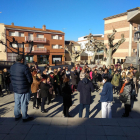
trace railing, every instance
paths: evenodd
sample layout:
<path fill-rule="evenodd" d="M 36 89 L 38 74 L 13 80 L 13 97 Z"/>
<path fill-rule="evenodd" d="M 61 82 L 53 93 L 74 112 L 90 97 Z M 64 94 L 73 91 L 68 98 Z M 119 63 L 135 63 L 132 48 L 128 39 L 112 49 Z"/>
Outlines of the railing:
<path fill-rule="evenodd" d="M 46 53 L 47 51 L 47 49 L 45 48 L 41 48 L 33 47 L 31 52 L 34 53 Z M 30 47 L 25 47 L 25 51 L 26 53 L 30 52 Z"/>
<path fill-rule="evenodd" d="M 46 42 L 46 38 L 41 38 L 35 37 L 25 36 L 25 41 L 29 41 L 38 42 Z"/>

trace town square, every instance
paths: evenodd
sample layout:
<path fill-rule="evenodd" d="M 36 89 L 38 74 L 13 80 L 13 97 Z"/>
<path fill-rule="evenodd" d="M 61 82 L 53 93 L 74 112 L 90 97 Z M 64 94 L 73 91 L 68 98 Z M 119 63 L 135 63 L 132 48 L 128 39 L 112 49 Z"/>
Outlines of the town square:
<path fill-rule="evenodd" d="M 97 1 L 89 0 L 32 0 L 13 0 L 2 0 L 0 6 L 0 99 L 0 140 L 84 140 L 140 140 L 140 59 L 140 6 L 138 0 L 129 1 L 125 0 L 111 1 L 112 0 L 105 1 L 101 0 Z"/>

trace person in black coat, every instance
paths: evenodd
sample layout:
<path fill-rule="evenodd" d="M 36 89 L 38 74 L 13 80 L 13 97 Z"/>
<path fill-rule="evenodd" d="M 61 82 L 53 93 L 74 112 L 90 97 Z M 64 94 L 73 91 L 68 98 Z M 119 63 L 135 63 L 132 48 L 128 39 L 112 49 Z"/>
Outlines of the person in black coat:
<path fill-rule="evenodd" d="M 8 95 L 10 93 L 9 89 L 11 88 L 9 86 L 11 81 L 10 80 L 10 73 L 6 70 L 8 69 L 4 68 L 3 72 L 4 86 L 5 90 L 7 93 Z"/>
<path fill-rule="evenodd" d="M 77 89 L 80 93 L 80 104 L 79 115 L 80 119 L 82 116 L 84 106 L 85 108 L 86 106 L 86 116 L 84 117 L 89 118 L 89 112 L 91 101 L 91 92 L 94 92 L 94 88 L 92 83 L 89 79 L 89 74 L 86 74 L 85 78 L 83 80 L 78 83 L 78 87 Z"/>
<path fill-rule="evenodd" d="M 48 83 L 47 85 L 47 80 L 46 79 L 42 79 L 42 81 L 40 85 L 40 97 L 42 98 L 41 107 L 41 111 L 42 113 L 46 113 L 47 112 L 44 108 L 45 103 L 47 99 L 48 98 L 50 85 Z"/>
<path fill-rule="evenodd" d="M 3 85 L 3 81 L 4 83 L 2 71 L 0 71 L 0 96 L 4 97 L 3 96 L 3 91 L 2 93 Z"/>
<path fill-rule="evenodd" d="M 75 70 L 73 69 L 75 68 L 72 68 L 70 73 L 71 77 L 72 87 L 72 92 L 74 92 L 75 91 L 78 79 L 78 77 Z"/>
<path fill-rule="evenodd" d="M 70 85 L 68 84 L 69 82 L 69 78 L 66 77 L 63 81 L 62 89 L 63 99 L 63 113 L 65 117 L 70 117 L 69 113 L 69 109 L 71 105 L 72 107 L 72 96 L 71 98 L 72 91 Z"/>

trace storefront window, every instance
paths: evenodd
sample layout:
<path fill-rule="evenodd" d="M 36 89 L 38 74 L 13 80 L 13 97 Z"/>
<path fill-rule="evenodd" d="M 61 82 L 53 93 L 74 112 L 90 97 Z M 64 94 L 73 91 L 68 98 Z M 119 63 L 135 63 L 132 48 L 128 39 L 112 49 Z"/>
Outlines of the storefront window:
<path fill-rule="evenodd" d="M 60 62 L 62 62 L 62 55 L 52 55 L 52 63 L 55 64 L 55 61 Z"/>
<path fill-rule="evenodd" d="M 32 63 L 33 61 L 33 56 L 27 56 L 25 57 L 26 63 Z"/>
<path fill-rule="evenodd" d="M 49 55 L 37 55 L 37 60 L 38 64 L 49 64 Z"/>

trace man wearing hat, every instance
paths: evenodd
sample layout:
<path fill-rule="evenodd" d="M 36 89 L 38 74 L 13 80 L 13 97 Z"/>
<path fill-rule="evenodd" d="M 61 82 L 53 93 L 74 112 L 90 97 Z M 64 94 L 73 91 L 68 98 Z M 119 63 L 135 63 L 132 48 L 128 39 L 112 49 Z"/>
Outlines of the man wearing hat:
<path fill-rule="evenodd" d="M 34 119 L 33 117 L 29 117 L 27 113 L 29 100 L 30 100 L 30 88 L 33 81 L 32 76 L 30 72 L 28 67 L 27 66 L 23 64 L 23 59 L 25 58 L 21 55 L 18 55 L 16 58 L 16 63 L 11 66 L 10 71 L 12 85 L 14 93 L 15 100 L 15 104 L 14 111 L 15 119 L 16 121 L 20 119 L 21 117 L 23 120 L 23 122 L 29 121 Z M 21 113 L 22 110 L 22 115 Z"/>

